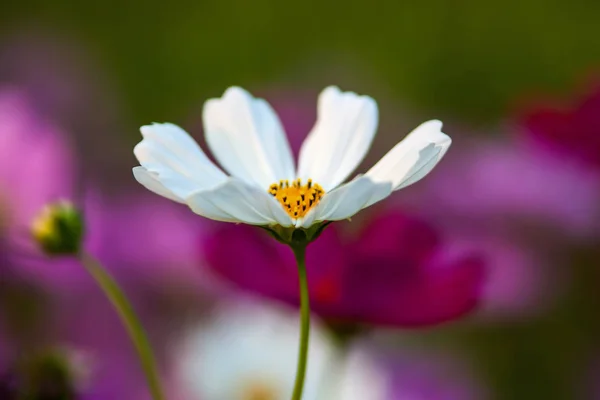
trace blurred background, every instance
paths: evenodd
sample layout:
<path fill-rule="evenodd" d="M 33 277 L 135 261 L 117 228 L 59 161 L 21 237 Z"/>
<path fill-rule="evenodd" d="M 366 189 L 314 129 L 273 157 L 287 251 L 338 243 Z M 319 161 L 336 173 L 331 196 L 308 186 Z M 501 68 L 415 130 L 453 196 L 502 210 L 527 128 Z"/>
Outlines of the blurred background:
<path fill-rule="evenodd" d="M 0 15 L 0 399 L 149 399 L 143 377 L 123 328 L 101 292 L 74 259 L 43 256 L 31 236 L 31 225 L 43 206 L 64 198 L 82 210 L 86 223 L 85 247 L 101 260 L 127 292 L 154 345 L 169 400 L 276 400 L 288 398 L 295 368 L 297 280 L 291 253 L 258 229 L 207 221 L 178 205 L 144 190 L 132 177 L 133 146 L 140 141 L 139 126 L 153 122 L 173 122 L 188 130 L 203 146 L 201 117 L 204 100 L 220 96 L 230 85 L 239 85 L 270 102 L 278 113 L 296 152 L 315 121 L 317 95 L 327 85 L 371 96 L 379 102 L 379 133 L 360 171 L 367 169 L 421 122 L 440 118 L 454 145 L 431 175 L 349 221 L 333 224 L 309 250 L 308 269 L 315 319 L 314 337 L 306 399 L 476 400 L 483 399 L 600 399 L 600 263 L 600 3 L 581 1 L 428 2 L 282 2 L 206 1 L 99 3 L 71 1 L 2 2 Z"/>

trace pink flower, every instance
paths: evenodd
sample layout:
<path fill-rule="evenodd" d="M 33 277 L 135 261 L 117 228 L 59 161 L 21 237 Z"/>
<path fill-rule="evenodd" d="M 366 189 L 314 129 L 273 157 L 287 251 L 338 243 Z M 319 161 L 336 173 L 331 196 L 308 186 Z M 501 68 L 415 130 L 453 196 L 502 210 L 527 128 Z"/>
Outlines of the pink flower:
<path fill-rule="evenodd" d="M 329 226 L 307 250 L 307 265 L 312 310 L 333 322 L 351 322 L 404 327 L 437 324 L 458 318 L 472 310 L 478 303 L 483 276 L 483 261 L 471 253 L 450 254 L 437 232 L 424 221 L 394 211 L 379 214 L 354 237 L 347 237 L 340 232 L 348 227 L 343 224 Z M 288 248 L 252 227 L 224 225 L 203 243 L 208 268 L 224 279 L 242 288 L 264 296 L 294 304 L 298 303 L 297 274 L 292 253 Z"/>
<path fill-rule="evenodd" d="M 516 225 L 551 228 L 563 237 L 565 233 L 578 237 L 588 237 L 597 232 L 598 226 L 594 217 L 600 215 L 600 182 L 595 174 L 567 160 L 561 159 L 521 143 L 503 139 L 469 139 L 455 135 L 459 145 L 454 153 L 448 155 L 446 165 L 417 187 L 408 192 L 404 201 L 440 222 L 458 226 L 478 221 L 496 230 Z"/>

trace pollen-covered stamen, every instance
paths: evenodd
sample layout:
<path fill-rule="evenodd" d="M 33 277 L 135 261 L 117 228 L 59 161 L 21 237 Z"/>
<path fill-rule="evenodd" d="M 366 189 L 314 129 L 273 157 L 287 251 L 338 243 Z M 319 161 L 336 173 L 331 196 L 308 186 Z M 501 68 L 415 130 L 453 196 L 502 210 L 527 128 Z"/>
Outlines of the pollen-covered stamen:
<path fill-rule="evenodd" d="M 298 178 L 291 183 L 287 180 L 282 180 L 278 183 L 272 184 L 269 189 L 269 193 L 279 201 L 290 216 L 295 219 L 302 217 L 319 202 L 325 193 L 322 187 L 318 183 L 313 183 L 312 179 L 308 179 L 307 184 L 302 186 L 302 179 Z"/>

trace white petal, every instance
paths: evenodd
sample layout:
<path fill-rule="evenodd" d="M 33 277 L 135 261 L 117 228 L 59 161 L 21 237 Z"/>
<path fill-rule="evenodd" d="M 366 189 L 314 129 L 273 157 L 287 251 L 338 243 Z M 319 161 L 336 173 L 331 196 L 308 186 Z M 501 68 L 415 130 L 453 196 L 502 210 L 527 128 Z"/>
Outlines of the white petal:
<path fill-rule="evenodd" d="M 145 187 L 149 190 L 159 195 L 169 199 L 177 202 L 184 203 L 184 200 L 180 198 L 173 193 L 168 189 L 160 182 L 156 173 L 150 172 L 143 167 L 139 166 L 133 168 L 133 174 L 136 180 Z"/>
<path fill-rule="evenodd" d="M 183 175 L 193 179 L 200 184 L 202 189 L 208 189 L 224 182 L 227 177 L 215 164 L 210 161 L 206 155 L 192 137 L 180 127 L 170 123 L 156 124 L 142 126 L 140 130 L 144 139 L 140 144 L 147 144 L 152 150 L 149 160 L 140 150 L 139 154 L 134 150 L 142 166 L 147 166 L 143 163 L 151 163 L 157 159 L 151 157 L 162 153 L 164 162 L 165 158 L 171 161 L 167 166 L 177 171 Z"/>
<path fill-rule="evenodd" d="M 198 194 L 201 192 L 196 192 L 186 198 L 186 203 L 194 213 L 209 219 L 217 221 L 226 222 L 241 223 L 243 222 L 226 211 L 218 207 L 206 198 Z"/>
<path fill-rule="evenodd" d="M 331 192 L 326 194 L 316 207 L 307 214 L 301 222 L 301 226 L 307 228 L 316 222 L 341 220 L 349 218 L 362 209 L 375 202 L 371 200 L 375 198 L 378 201 L 388 196 L 391 192 L 391 186 L 389 182 L 377 183 L 365 176 L 360 176 L 352 181 L 337 188 Z"/>
<path fill-rule="evenodd" d="M 157 174 L 151 171 L 148 171 L 162 186 L 178 198 L 183 200 L 192 193 L 199 190 L 199 185 L 193 181 L 182 176 L 172 171 L 164 171 L 160 174 Z"/>
<path fill-rule="evenodd" d="M 221 165 L 232 175 L 246 182 L 251 182 L 266 191 L 271 184 L 283 179 L 294 179 L 295 173 L 293 156 L 287 139 L 280 121 L 272 108 L 265 100 L 254 98 L 246 91 L 238 87 L 230 87 L 220 99 L 210 99 L 204 104 L 203 117 L 206 140 L 211 150 Z"/>
<path fill-rule="evenodd" d="M 311 178 L 318 183 L 327 191 L 331 190 L 344 181 L 356 168 L 364 158 L 370 147 L 378 125 L 378 111 L 376 102 L 368 96 L 359 96 L 352 92 L 342 92 L 336 87 L 331 86 L 322 91 L 319 97 L 317 122 L 303 144 L 300 153 L 298 176 L 304 180 Z"/>
<path fill-rule="evenodd" d="M 225 183 L 211 190 L 194 192 L 185 199 L 189 207 L 195 212 L 208 218 L 224 221 L 245 223 L 255 225 L 263 225 L 278 224 L 284 226 L 292 226 L 292 220 L 279 203 L 266 191 L 235 178 L 229 178 Z"/>
<path fill-rule="evenodd" d="M 134 149 L 134 153 L 144 169 L 134 169 L 134 175 L 139 182 L 150 190 L 163 196 L 179 202 L 193 192 L 202 189 L 209 189 L 225 181 L 228 177 L 210 161 L 191 137 L 180 128 L 172 124 L 153 124 L 140 128 L 144 138 Z"/>
<path fill-rule="evenodd" d="M 422 124 L 414 130 L 403 140 L 395 146 L 374 166 L 365 174 L 376 182 L 391 182 L 393 190 L 397 190 L 409 186 L 426 176 L 440 160 L 448 149 L 451 143 L 451 138 L 442 132 L 442 123 L 436 119 Z"/>

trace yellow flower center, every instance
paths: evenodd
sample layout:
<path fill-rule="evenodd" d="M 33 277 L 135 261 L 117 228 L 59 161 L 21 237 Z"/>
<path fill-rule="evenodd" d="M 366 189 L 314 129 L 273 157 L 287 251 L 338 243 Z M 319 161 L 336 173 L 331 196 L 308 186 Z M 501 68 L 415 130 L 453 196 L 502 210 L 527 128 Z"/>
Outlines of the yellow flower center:
<path fill-rule="evenodd" d="M 322 187 L 318 183 L 313 183 L 311 179 L 308 180 L 306 185 L 302 185 L 301 179 L 299 177 L 290 184 L 288 180 L 282 180 L 278 183 L 272 184 L 269 189 L 269 193 L 277 199 L 291 217 L 295 219 L 305 216 L 321 199 L 325 193 Z"/>

